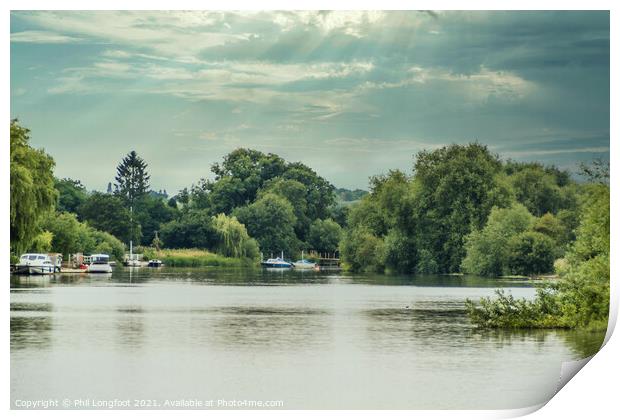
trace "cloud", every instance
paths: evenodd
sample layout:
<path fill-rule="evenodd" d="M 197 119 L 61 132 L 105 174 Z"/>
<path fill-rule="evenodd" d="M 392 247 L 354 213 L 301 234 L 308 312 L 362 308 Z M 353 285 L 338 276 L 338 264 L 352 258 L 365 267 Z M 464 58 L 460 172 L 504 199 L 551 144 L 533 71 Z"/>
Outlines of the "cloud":
<path fill-rule="evenodd" d="M 16 43 L 25 43 L 48 44 L 56 44 L 71 43 L 84 41 L 80 38 L 61 34 L 53 32 L 43 31 L 30 30 L 26 31 L 16 32 L 11 33 L 11 42 Z"/>
<path fill-rule="evenodd" d="M 200 148 L 192 157 L 199 169 L 239 145 L 273 151 L 295 159 L 312 159 L 319 169 L 351 185 L 391 166 L 409 168 L 414 151 L 439 145 L 480 139 L 502 155 L 562 162 L 605 151 L 609 141 L 609 12 L 398 12 L 336 11 L 278 12 L 35 11 L 11 13 L 12 42 L 11 55 L 12 113 L 32 116 L 49 139 L 81 138 L 84 131 L 107 145 L 108 139 L 133 139 L 156 144 L 166 162 L 170 137 L 187 149 Z M 363 164 L 347 163 L 354 152 Z M 76 110 L 92 118 L 74 118 Z M 50 44 L 43 46 L 26 45 L 34 42 Z M 193 180 L 185 180 L 176 185 L 189 185 Z"/>

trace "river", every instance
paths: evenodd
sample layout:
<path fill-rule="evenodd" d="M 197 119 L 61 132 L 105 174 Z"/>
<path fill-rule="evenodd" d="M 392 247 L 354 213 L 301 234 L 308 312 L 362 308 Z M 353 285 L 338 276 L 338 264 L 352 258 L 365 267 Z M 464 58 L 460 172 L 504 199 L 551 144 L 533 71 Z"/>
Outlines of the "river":
<path fill-rule="evenodd" d="M 155 408 L 190 407 L 214 401 L 213 407 L 233 401 L 261 401 L 290 409 L 390 408 L 407 409 L 495 409 L 522 408 L 546 402 L 555 392 L 562 362 L 581 359 L 597 351 L 603 335 L 571 331 L 480 331 L 471 326 L 464 311 L 465 299 L 492 295 L 496 287 L 508 289 L 517 297 L 533 298 L 535 291 L 533 282 L 469 277 L 361 275 L 334 273 L 226 269 L 118 268 L 110 275 L 62 275 L 35 277 L 11 277 L 10 309 L 11 325 L 11 407 L 24 408 L 27 401 L 61 400 L 59 408 L 100 408 L 114 399 L 130 401 L 130 407 Z"/>

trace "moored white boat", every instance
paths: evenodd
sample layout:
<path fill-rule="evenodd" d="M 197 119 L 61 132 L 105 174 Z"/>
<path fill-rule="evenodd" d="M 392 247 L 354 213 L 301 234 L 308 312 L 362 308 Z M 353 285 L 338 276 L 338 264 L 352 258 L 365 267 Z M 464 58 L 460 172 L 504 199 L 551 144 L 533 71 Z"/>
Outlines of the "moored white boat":
<path fill-rule="evenodd" d="M 153 259 L 148 261 L 148 267 L 152 267 L 154 268 L 161 267 L 163 264 L 161 260 L 155 259 Z"/>
<path fill-rule="evenodd" d="M 315 263 L 304 259 L 297 261 L 293 263 L 293 267 L 296 269 L 315 269 L 319 266 Z"/>
<path fill-rule="evenodd" d="M 55 256 L 51 256 L 47 254 L 30 253 L 21 255 L 19 263 L 16 265 L 15 272 L 17 274 L 27 274 L 31 275 L 44 274 L 52 274 L 55 272 L 60 271 L 60 263 L 61 257 Z"/>
<path fill-rule="evenodd" d="M 112 273 L 112 268 L 109 262 L 109 255 L 105 254 L 95 254 L 91 256 L 91 262 L 87 269 L 87 273 Z"/>

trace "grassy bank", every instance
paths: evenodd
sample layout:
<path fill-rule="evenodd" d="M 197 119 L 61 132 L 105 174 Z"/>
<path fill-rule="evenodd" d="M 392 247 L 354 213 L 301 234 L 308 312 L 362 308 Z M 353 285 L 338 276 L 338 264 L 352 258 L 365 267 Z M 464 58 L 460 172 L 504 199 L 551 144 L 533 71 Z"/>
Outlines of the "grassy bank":
<path fill-rule="evenodd" d="M 246 258 L 235 258 L 222 256 L 211 252 L 207 250 L 195 249 L 168 249 L 156 250 L 151 248 L 143 249 L 143 254 L 146 259 L 159 259 L 166 265 L 172 267 L 243 267 L 255 265 L 256 261 Z"/>

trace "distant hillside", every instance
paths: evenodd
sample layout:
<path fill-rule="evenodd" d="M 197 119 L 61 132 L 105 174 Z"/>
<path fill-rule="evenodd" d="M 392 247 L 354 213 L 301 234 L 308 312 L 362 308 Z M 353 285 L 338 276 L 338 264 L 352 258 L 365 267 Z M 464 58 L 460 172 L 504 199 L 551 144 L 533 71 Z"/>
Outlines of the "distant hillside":
<path fill-rule="evenodd" d="M 337 197 L 339 201 L 348 202 L 356 201 L 360 199 L 364 196 L 368 194 L 368 192 L 364 190 L 359 189 L 351 190 L 343 188 L 337 188 L 335 191 Z"/>

